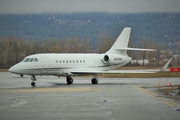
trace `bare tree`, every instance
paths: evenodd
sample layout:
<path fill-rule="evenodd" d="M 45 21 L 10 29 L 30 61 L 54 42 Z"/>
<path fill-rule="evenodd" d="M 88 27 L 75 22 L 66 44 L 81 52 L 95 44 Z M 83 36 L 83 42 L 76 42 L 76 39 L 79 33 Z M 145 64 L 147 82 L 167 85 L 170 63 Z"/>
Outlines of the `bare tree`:
<path fill-rule="evenodd" d="M 115 40 L 115 38 L 114 38 L 111 36 L 110 36 L 103 34 L 99 34 L 98 37 L 99 42 L 98 40 L 98 42 L 97 49 L 99 53 L 103 53 L 110 49 L 110 48 L 113 44 Z"/>
<path fill-rule="evenodd" d="M 143 48 L 145 49 L 149 48 L 149 40 L 145 38 L 142 39 L 142 40 L 138 42 L 138 45 Z M 144 63 L 146 56 L 147 51 L 141 51 L 141 55 L 143 60 L 143 67 L 145 64 Z"/>

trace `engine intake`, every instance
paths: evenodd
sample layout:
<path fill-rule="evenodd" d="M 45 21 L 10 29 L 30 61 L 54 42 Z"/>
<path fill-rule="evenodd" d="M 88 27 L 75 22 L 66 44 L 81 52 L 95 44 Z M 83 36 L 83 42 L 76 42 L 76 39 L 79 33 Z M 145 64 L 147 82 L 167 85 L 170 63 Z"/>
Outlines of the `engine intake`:
<path fill-rule="evenodd" d="M 104 63 L 106 63 L 106 64 L 110 62 L 109 56 L 107 55 L 105 55 L 103 59 Z"/>
<path fill-rule="evenodd" d="M 118 64 L 122 63 L 123 60 L 121 55 L 117 55 L 112 54 L 108 55 L 104 55 L 103 60 L 104 63 L 109 65 Z"/>

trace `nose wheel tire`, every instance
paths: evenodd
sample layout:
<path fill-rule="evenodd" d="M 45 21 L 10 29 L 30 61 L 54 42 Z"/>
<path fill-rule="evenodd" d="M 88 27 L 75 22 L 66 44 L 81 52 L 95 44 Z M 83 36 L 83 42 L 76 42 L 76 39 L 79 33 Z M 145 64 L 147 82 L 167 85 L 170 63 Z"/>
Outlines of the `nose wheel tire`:
<path fill-rule="evenodd" d="M 33 82 L 31 82 L 31 86 L 34 87 L 36 86 L 36 84 L 33 80 Z"/>
<path fill-rule="evenodd" d="M 96 78 L 92 78 L 91 82 L 93 83 L 91 84 L 98 84 L 98 80 Z"/>

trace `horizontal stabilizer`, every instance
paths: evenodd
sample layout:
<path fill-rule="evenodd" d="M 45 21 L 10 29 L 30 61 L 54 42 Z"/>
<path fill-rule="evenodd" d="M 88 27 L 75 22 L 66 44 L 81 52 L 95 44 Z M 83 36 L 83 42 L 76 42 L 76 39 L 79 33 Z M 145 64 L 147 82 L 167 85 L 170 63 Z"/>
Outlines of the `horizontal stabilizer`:
<path fill-rule="evenodd" d="M 116 50 L 129 50 L 142 51 L 157 51 L 154 49 L 146 49 L 136 48 L 132 48 L 126 47 L 128 48 L 119 48 Z"/>

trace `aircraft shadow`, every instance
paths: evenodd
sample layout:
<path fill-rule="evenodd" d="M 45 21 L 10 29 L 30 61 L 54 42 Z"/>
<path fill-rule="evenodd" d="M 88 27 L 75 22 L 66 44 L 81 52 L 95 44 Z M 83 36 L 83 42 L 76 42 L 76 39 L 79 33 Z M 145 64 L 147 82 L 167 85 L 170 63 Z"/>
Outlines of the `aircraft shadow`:
<path fill-rule="evenodd" d="M 96 86 L 109 85 L 113 85 L 111 86 L 116 85 L 137 85 L 137 83 L 100 83 L 96 84 L 86 83 L 74 83 L 70 85 L 65 83 L 61 83 L 52 82 L 48 83 L 53 85 L 51 86 L 86 86 L 84 85 L 89 86 Z"/>

